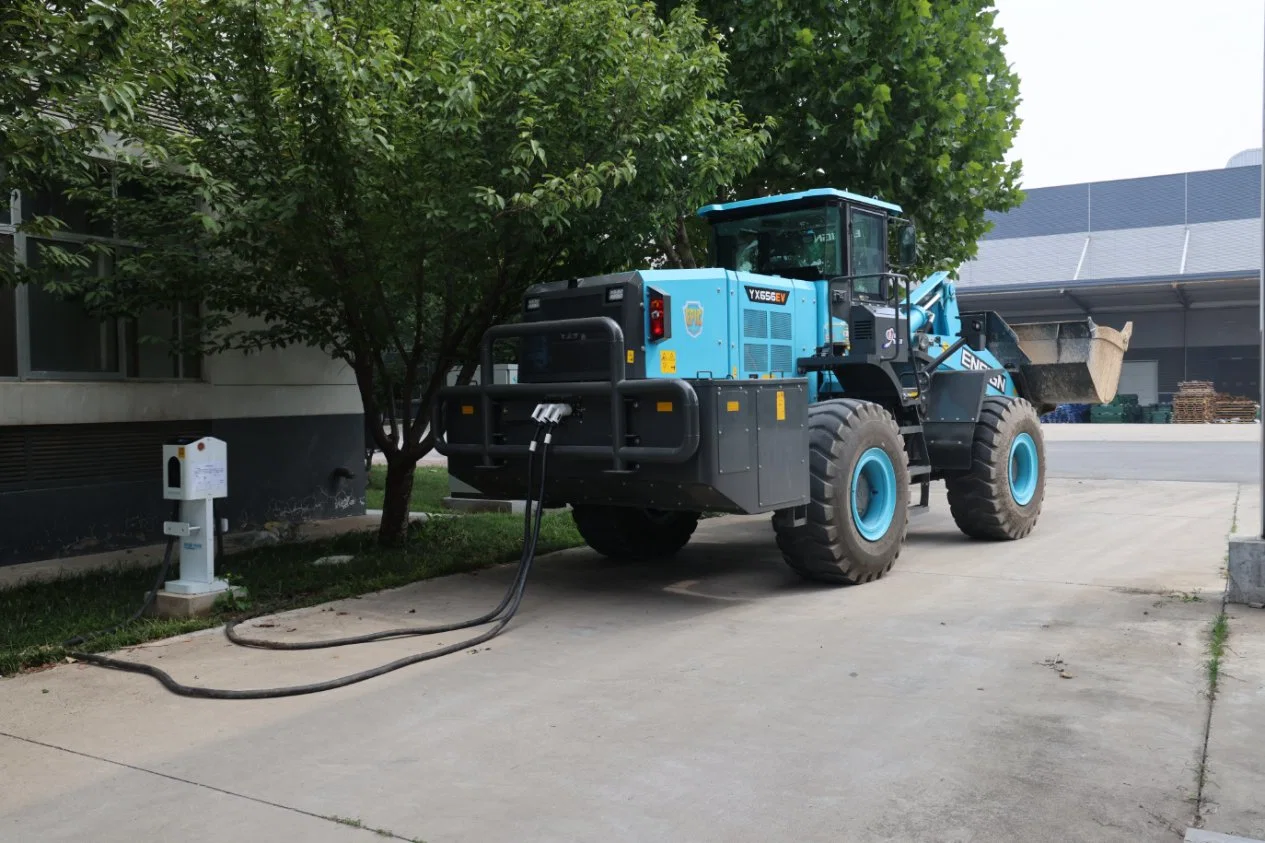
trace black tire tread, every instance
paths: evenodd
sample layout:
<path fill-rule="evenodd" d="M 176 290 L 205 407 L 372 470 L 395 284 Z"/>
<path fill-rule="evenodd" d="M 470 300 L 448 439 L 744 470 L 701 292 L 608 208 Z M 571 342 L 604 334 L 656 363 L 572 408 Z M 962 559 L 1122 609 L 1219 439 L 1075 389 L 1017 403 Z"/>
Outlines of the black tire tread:
<path fill-rule="evenodd" d="M 1006 396 L 991 396 L 984 399 L 972 446 L 972 466 L 966 473 L 945 479 L 951 515 L 959 529 L 970 538 L 999 541 L 1020 539 L 1028 535 L 1038 520 L 1043 502 L 1044 480 L 1044 450 L 1040 442 L 1039 418 L 1031 404 L 1025 400 Z M 1025 419 L 1030 419 L 1036 426 L 1042 475 L 1035 500 L 1026 507 L 1011 506 L 1009 479 L 1009 443 Z"/>
<path fill-rule="evenodd" d="M 578 531 L 589 547 L 606 557 L 622 561 L 633 561 L 673 555 L 687 544 L 697 528 L 700 514 L 696 512 L 674 512 L 654 522 L 643 509 L 600 505 L 573 505 L 572 515 Z"/>
<path fill-rule="evenodd" d="M 853 399 L 836 399 L 810 405 L 808 422 L 810 446 L 809 466 L 810 482 L 810 501 L 807 507 L 807 522 L 795 527 L 790 511 L 776 511 L 772 519 L 777 545 L 788 565 L 805 579 L 836 584 L 853 585 L 873 581 L 888 572 L 899 554 L 908 529 L 907 508 L 899 509 L 897 517 L 903 519 L 900 539 L 894 555 L 881 570 L 867 570 L 848 557 L 833 517 L 835 484 L 839 471 L 838 465 L 847 431 L 865 421 L 874 420 L 886 421 L 898 441 L 903 443 L 897 423 L 880 405 Z M 894 466 L 908 477 L 908 456 L 903 447 L 899 450 L 903 461 Z"/>

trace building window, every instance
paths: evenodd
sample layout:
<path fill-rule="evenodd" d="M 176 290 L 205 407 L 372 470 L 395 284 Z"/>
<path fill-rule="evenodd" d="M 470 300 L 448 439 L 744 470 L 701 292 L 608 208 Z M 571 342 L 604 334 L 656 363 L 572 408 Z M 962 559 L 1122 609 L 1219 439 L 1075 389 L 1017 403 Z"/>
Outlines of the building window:
<path fill-rule="evenodd" d="M 0 377 L 15 377 L 18 373 L 17 346 L 16 290 L 4 286 L 0 291 Z M 12 256 L 14 239 L 12 233 L 1 233 L 0 238 L 0 250 L 8 250 L 8 254 Z"/>
<path fill-rule="evenodd" d="M 180 353 L 181 346 L 191 338 L 191 332 L 196 331 L 196 314 L 192 305 L 180 303 L 172 307 L 154 309 L 133 320 L 127 320 L 124 326 L 124 343 L 127 350 L 126 375 L 130 377 L 153 379 L 196 379 L 201 377 L 200 359 L 196 354 Z"/>
<path fill-rule="evenodd" d="M 27 292 L 27 314 L 29 329 L 31 374 L 59 373 L 70 374 L 117 374 L 119 370 L 119 322 L 112 318 L 103 319 L 90 313 L 79 299 L 60 297 L 39 287 L 30 287 Z M 42 268 L 46 263 L 43 249 L 54 246 L 53 242 L 27 239 L 27 264 L 33 268 Z M 73 245 L 62 243 L 63 248 Z"/>
<path fill-rule="evenodd" d="M 0 289 L 0 377 L 27 377 L 39 379 L 113 378 L 200 379 L 202 365 L 197 355 L 180 353 L 180 342 L 189 339 L 197 324 L 197 305 L 182 303 L 154 310 L 135 319 L 103 318 L 90 312 L 79 298 L 59 296 L 33 284 L 14 289 Z M 29 197 L 15 195 L 10 218 L 14 224 L 0 216 L 0 250 L 35 268 L 47 262 L 46 248 L 54 246 L 73 252 L 90 238 L 101 241 L 102 224 L 92 221 L 86 211 L 62 195 L 37 193 Z M 36 215 L 54 215 L 76 227 L 44 236 L 25 235 L 16 231 L 16 223 Z M 97 258 L 97 273 L 105 276 L 110 262 L 102 255 Z"/>
<path fill-rule="evenodd" d="M 21 193 L 20 199 L 22 219 L 28 221 L 41 216 L 57 217 L 66 227 L 61 230 L 78 235 L 87 235 L 98 238 L 109 238 L 112 233 L 112 226 L 94 215 L 86 203 L 68 195 L 65 185 L 52 181 L 45 183 L 39 191 Z M 103 169 L 99 172 L 102 178 L 107 180 L 101 184 L 108 184 L 109 173 Z"/>

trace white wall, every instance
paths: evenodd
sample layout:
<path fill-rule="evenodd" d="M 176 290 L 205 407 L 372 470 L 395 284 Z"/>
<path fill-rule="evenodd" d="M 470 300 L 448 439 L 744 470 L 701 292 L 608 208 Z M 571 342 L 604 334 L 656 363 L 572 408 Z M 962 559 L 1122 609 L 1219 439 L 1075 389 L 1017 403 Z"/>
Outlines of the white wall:
<path fill-rule="evenodd" d="M 203 381 L 0 381 L 0 425 L 22 425 L 148 421 L 171 421 L 201 419 L 357 414 L 363 410 L 351 368 L 310 347 L 294 347 L 249 354 L 238 352 L 203 358 Z"/>

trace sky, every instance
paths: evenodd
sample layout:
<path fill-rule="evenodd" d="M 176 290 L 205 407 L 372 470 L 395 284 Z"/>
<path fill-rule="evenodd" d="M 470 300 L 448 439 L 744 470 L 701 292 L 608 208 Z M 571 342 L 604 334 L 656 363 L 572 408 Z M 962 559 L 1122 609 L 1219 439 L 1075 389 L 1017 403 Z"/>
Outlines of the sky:
<path fill-rule="evenodd" d="M 1024 188 L 1221 168 L 1237 152 L 1262 145 L 1262 58 L 1265 51 L 1265 0 L 996 0 L 997 21 L 1007 34 L 1006 56 L 1020 77 L 1022 126 L 1007 160 L 1022 159 Z"/>

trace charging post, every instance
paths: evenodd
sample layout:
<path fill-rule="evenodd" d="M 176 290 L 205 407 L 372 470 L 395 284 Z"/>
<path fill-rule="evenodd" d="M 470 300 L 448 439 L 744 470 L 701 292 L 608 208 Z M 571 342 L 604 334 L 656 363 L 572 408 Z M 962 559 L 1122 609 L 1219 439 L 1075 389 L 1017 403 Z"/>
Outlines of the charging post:
<path fill-rule="evenodd" d="M 214 515 L 214 500 L 227 497 L 228 487 L 226 442 L 212 437 L 180 437 L 163 444 L 163 498 L 180 502 L 180 521 L 164 521 L 163 533 L 179 543 L 179 578 L 167 581 L 155 599 L 155 614 L 166 617 L 191 617 L 209 612 L 217 596 L 229 589 L 228 583 L 216 577 L 214 569 L 216 534 Z"/>

